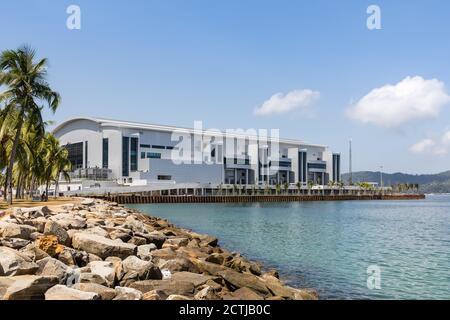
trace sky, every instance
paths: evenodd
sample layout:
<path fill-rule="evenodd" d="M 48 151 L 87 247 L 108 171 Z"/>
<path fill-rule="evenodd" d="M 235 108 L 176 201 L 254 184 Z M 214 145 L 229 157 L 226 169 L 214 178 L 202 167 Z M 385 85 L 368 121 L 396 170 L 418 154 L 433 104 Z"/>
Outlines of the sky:
<path fill-rule="evenodd" d="M 325 145 L 342 154 L 343 172 L 348 170 L 348 140 L 353 139 L 353 170 L 379 170 L 382 165 L 385 172 L 436 173 L 450 169 L 450 2 L 446 0 L 415 1 L 411 0 L 382 1 L 274 0 L 135 0 L 131 1 L 71 0 L 0 0 L 0 50 L 13 49 L 27 43 L 37 50 L 38 56 L 49 58 L 48 81 L 62 96 L 62 103 L 55 114 L 45 111 L 45 118 L 58 123 L 74 116 L 88 116 L 190 127 L 199 119 L 205 128 L 234 129 L 280 129 L 280 136 Z M 81 29 L 68 29 L 66 8 L 76 4 L 80 9 Z M 377 5 L 380 10 L 379 20 L 373 20 L 373 11 L 367 12 L 369 5 Z M 381 29 L 368 29 L 367 19 L 381 22 Z"/>

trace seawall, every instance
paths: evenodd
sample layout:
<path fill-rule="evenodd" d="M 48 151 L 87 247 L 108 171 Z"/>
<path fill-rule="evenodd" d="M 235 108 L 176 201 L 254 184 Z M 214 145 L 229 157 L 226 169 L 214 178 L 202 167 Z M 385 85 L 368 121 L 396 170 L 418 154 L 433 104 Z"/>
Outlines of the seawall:
<path fill-rule="evenodd" d="M 425 195 L 421 194 L 403 194 L 381 195 L 247 195 L 207 196 L 199 196 L 193 195 L 185 196 L 168 195 L 164 196 L 158 195 L 132 194 L 110 194 L 112 195 L 93 196 L 92 198 L 101 199 L 122 204 L 135 204 L 158 203 L 239 203 L 262 202 L 289 202 L 312 201 L 347 201 L 370 200 L 418 200 L 425 199 Z"/>

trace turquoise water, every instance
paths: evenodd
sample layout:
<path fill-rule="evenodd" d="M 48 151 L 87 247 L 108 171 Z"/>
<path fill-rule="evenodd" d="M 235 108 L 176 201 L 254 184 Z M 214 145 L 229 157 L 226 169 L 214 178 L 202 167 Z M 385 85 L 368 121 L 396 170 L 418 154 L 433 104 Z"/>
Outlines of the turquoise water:
<path fill-rule="evenodd" d="M 323 299 L 450 299 L 450 196 L 429 196 L 426 200 L 414 201 L 364 201 L 236 204 L 177 204 L 129 205 L 152 215 L 163 217 L 180 226 L 217 236 L 221 245 L 227 249 L 241 252 L 250 259 L 262 262 L 265 266 L 277 268 L 282 278 L 292 285 L 316 288 Z M 370 290 L 367 286 L 367 268 L 372 265 L 379 266 L 381 288 Z"/>

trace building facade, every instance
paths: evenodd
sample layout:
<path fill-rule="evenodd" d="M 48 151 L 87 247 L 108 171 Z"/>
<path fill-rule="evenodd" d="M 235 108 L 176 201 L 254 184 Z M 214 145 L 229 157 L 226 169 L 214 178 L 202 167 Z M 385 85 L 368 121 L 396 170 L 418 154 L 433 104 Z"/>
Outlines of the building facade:
<path fill-rule="evenodd" d="M 67 149 L 74 172 L 98 176 L 105 180 L 116 180 L 119 184 L 134 185 L 147 185 L 153 183 L 179 183 L 260 185 L 291 184 L 299 184 L 306 186 L 309 182 L 318 185 L 326 185 L 330 180 L 340 182 L 340 154 L 331 152 L 327 146 L 306 143 L 298 140 L 282 139 L 265 135 L 242 132 L 228 132 L 224 134 L 216 130 L 191 129 L 175 127 L 95 118 L 75 118 L 63 122 L 53 130 L 54 134 Z"/>

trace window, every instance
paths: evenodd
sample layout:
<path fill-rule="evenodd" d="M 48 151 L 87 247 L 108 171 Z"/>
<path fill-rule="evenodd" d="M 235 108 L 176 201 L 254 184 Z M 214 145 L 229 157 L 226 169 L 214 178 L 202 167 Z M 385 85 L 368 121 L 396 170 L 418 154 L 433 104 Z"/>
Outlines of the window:
<path fill-rule="evenodd" d="M 167 181 L 168 180 L 172 180 L 171 176 L 167 175 L 159 175 L 157 176 L 158 180 L 163 180 Z"/>
<path fill-rule="evenodd" d="M 165 146 L 157 145 L 152 145 L 152 148 L 155 149 L 165 149 Z"/>
<path fill-rule="evenodd" d="M 140 148 L 150 148 L 152 147 L 148 144 L 140 144 Z"/>
<path fill-rule="evenodd" d="M 103 142 L 102 155 L 103 153 L 102 162 L 102 168 L 108 169 L 108 164 L 109 158 L 108 160 L 109 144 L 109 139 L 107 138 L 103 138 Z"/>
<path fill-rule="evenodd" d="M 78 142 L 80 143 L 68 144 L 64 147 L 67 149 L 68 153 L 68 158 L 72 165 L 72 170 L 79 169 L 83 167 L 83 142 Z"/>
<path fill-rule="evenodd" d="M 168 150 L 172 150 L 175 148 L 172 146 L 167 146 L 166 149 Z"/>
<path fill-rule="evenodd" d="M 308 163 L 308 169 L 326 169 L 326 164 L 316 163 Z"/>
<path fill-rule="evenodd" d="M 146 153 L 145 152 L 141 152 L 141 159 L 145 159 L 146 157 Z"/>
<path fill-rule="evenodd" d="M 161 159 L 161 154 L 159 153 L 148 152 L 147 154 L 147 158 L 156 159 Z"/>
<path fill-rule="evenodd" d="M 129 137 L 122 137 L 122 176 L 126 176 L 125 177 L 129 176 Z"/>
<path fill-rule="evenodd" d="M 88 168 L 88 141 L 85 141 L 85 155 L 84 153 L 85 158 L 85 162 L 84 164 L 85 168 Z"/>
<path fill-rule="evenodd" d="M 131 141 L 130 160 L 130 167 L 131 171 L 137 171 L 138 169 L 137 156 L 138 158 L 138 138 L 132 136 Z"/>

